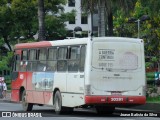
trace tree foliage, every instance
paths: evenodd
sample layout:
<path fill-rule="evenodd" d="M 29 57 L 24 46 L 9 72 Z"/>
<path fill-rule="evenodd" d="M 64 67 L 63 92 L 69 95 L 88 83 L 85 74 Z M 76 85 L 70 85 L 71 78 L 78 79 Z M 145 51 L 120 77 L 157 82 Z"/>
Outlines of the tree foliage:
<path fill-rule="evenodd" d="M 114 25 L 116 35 L 118 36 L 137 37 L 138 35 L 138 25 L 137 21 L 139 18 L 140 22 L 140 28 L 139 30 L 140 38 L 144 39 L 145 45 L 145 53 L 146 57 L 149 57 L 151 62 L 157 62 L 158 66 L 160 66 L 159 64 L 160 60 L 160 20 L 160 15 L 159 11 L 160 9 L 158 6 L 160 5 L 160 1 L 146 0 L 148 1 L 142 0 L 137 0 L 135 5 L 134 9 L 130 11 L 129 15 L 124 14 L 123 10 L 119 11 L 116 11 L 116 14 L 114 14 Z M 148 16 L 150 18 L 145 20 L 144 21 L 143 16 L 144 16 Z M 136 19 L 132 22 L 128 22 L 129 18 L 130 20 L 132 18 Z M 153 57 L 154 59 L 154 60 L 152 59 Z"/>
<path fill-rule="evenodd" d="M 7 3 L 7 0 L 1 0 L 0 3 L 0 37 L 3 38 L 3 39 L 8 46 L 11 52 L 11 50 L 12 50 L 10 45 L 9 42 L 9 36 L 11 35 L 13 27 L 13 15 L 10 7 Z"/>
<path fill-rule="evenodd" d="M 120 10 L 123 9 L 123 12 L 127 13 L 130 9 L 133 9 L 135 1 L 135 0 L 130 1 L 126 0 L 83 0 L 82 3 L 82 9 L 92 14 L 94 13 L 95 9 L 98 9 L 99 19 L 98 23 L 99 31 L 98 31 L 100 36 L 105 36 L 105 34 L 100 32 L 104 32 L 106 30 L 100 30 L 102 29 L 106 29 L 107 31 L 107 35 L 109 36 L 113 36 L 114 32 L 113 34 L 113 15 L 116 10 Z"/>
<path fill-rule="evenodd" d="M 118 36 L 133 37 L 137 38 L 138 34 L 138 25 L 137 20 L 131 23 L 127 21 L 131 18 L 135 18 L 135 20 L 141 19 L 142 15 L 148 15 L 151 20 L 140 21 L 140 38 L 144 39 L 145 43 L 145 51 L 147 56 L 152 56 L 156 57 L 157 62 L 160 62 L 160 22 L 160 12 L 159 14 L 160 9 L 159 4 L 160 6 L 160 1 L 150 0 L 131 0 L 133 1 L 125 0 L 104 0 L 103 2 L 105 6 L 105 19 L 108 25 L 104 25 L 107 30 L 113 29 L 113 35 Z M 33 37 L 38 31 L 38 12 L 37 14 L 38 6 L 38 0 L 0 0 L 0 40 L 3 40 L 9 47 L 11 51 L 10 43 L 14 44 L 18 41 L 25 41 L 33 39 Z M 74 11 L 71 13 L 63 14 L 63 6 L 66 2 L 66 0 L 44 0 L 45 24 L 45 36 L 47 40 L 62 39 L 67 35 L 67 31 L 65 28 L 65 22 L 70 19 L 77 13 Z M 97 5 L 100 5 L 100 0 L 83 0 L 84 9 L 88 12 L 94 12 L 95 9 L 97 9 Z M 113 26 L 111 25 L 113 21 Z"/>
<path fill-rule="evenodd" d="M 34 35 L 37 34 L 38 30 L 38 0 L 1 0 L 0 3 L 0 38 L 9 46 L 10 50 L 12 50 L 10 44 L 14 44 L 18 42 L 22 42 L 27 40 L 28 39 L 33 39 L 34 41 Z M 66 0 L 44 0 L 45 10 L 45 15 L 46 15 L 45 19 L 45 23 L 47 27 L 45 35 L 48 40 L 48 36 L 47 38 L 48 33 L 55 33 L 57 32 L 66 30 L 64 23 L 65 23 L 64 20 L 68 21 L 67 16 L 68 15 L 61 15 L 63 12 L 63 6 L 66 2 Z M 60 34 L 61 36 L 65 36 L 66 34 L 64 31 L 64 34 L 61 32 Z M 65 16 L 65 19 L 61 20 L 61 17 L 59 16 Z M 55 21 L 51 25 L 51 21 Z M 62 29 L 60 30 L 56 29 L 58 28 Z M 48 32 L 48 31 L 52 31 L 53 32 Z M 48 26 L 49 24 L 52 26 Z M 55 39 L 58 37 L 54 38 Z"/>
<path fill-rule="evenodd" d="M 14 31 L 12 35 L 14 37 L 16 37 L 16 39 L 20 39 L 21 36 L 24 36 L 26 40 L 27 39 L 33 38 L 33 35 L 36 34 L 37 30 L 38 27 L 36 26 L 38 25 L 37 20 L 38 20 L 37 17 L 37 10 L 35 6 L 36 6 L 36 0 L 12 0 L 11 4 L 11 8 L 13 15 L 14 25 L 14 29 L 15 33 Z"/>

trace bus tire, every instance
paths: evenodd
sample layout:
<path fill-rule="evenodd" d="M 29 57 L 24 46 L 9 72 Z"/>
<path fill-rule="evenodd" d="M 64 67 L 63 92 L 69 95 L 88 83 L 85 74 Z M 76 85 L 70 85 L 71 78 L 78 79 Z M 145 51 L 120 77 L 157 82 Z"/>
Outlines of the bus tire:
<path fill-rule="evenodd" d="M 26 98 L 26 91 L 24 90 L 22 94 L 22 106 L 24 111 L 31 111 L 33 107 L 33 104 L 31 103 L 27 103 Z"/>
<path fill-rule="evenodd" d="M 113 113 L 115 109 L 115 107 L 111 106 L 97 106 L 95 107 L 98 114 L 101 115 L 109 115 L 113 114 Z"/>
<path fill-rule="evenodd" d="M 66 114 L 71 113 L 73 112 L 73 108 L 69 107 L 63 107 L 62 104 L 62 99 L 60 91 L 57 90 L 54 96 L 54 103 L 55 113 L 58 114 L 63 114 L 68 113 Z"/>
<path fill-rule="evenodd" d="M 57 90 L 55 93 L 54 97 L 54 101 L 55 113 L 57 114 L 61 114 L 63 111 L 62 103 L 62 99 L 61 96 L 60 91 Z"/>

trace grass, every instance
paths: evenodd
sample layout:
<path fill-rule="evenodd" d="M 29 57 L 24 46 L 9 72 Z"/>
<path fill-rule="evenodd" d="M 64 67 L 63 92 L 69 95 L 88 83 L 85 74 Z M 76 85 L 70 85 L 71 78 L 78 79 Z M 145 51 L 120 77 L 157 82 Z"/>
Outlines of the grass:
<path fill-rule="evenodd" d="M 151 81 L 155 79 L 155 75 L 154 77 L 155 72 L 150 72 L 146 73 L 146 75 L 147 81 Z"/>
<path fill-rule="evenodd" d="M 147 102 L 150 103 L 160 103 L 160 96 L 156 97 L 152 97 L 154 98 L 148 97 L 147 98 Z"/>

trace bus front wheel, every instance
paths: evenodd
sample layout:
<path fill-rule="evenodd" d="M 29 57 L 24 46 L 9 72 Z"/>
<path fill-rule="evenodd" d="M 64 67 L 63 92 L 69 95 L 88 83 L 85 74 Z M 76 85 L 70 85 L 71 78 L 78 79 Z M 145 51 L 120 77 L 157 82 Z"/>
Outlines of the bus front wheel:
<path fill-rule="evenodd" d="M 22 106 L 24 111 L 31 111 L 33 107 L 33 104 L 32 103 L 28 103 L 26 100 L 26 91 L 24 90 L 22 94 Z"/>

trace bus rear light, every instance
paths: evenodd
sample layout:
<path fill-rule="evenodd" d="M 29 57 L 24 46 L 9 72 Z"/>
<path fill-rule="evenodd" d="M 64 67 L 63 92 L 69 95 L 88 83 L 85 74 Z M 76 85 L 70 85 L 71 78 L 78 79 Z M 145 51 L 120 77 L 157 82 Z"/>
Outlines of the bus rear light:
<path fill-rule="evenodd" d="M 85 85 L 85 95 L 91 95 L 91 85 Z"/>

